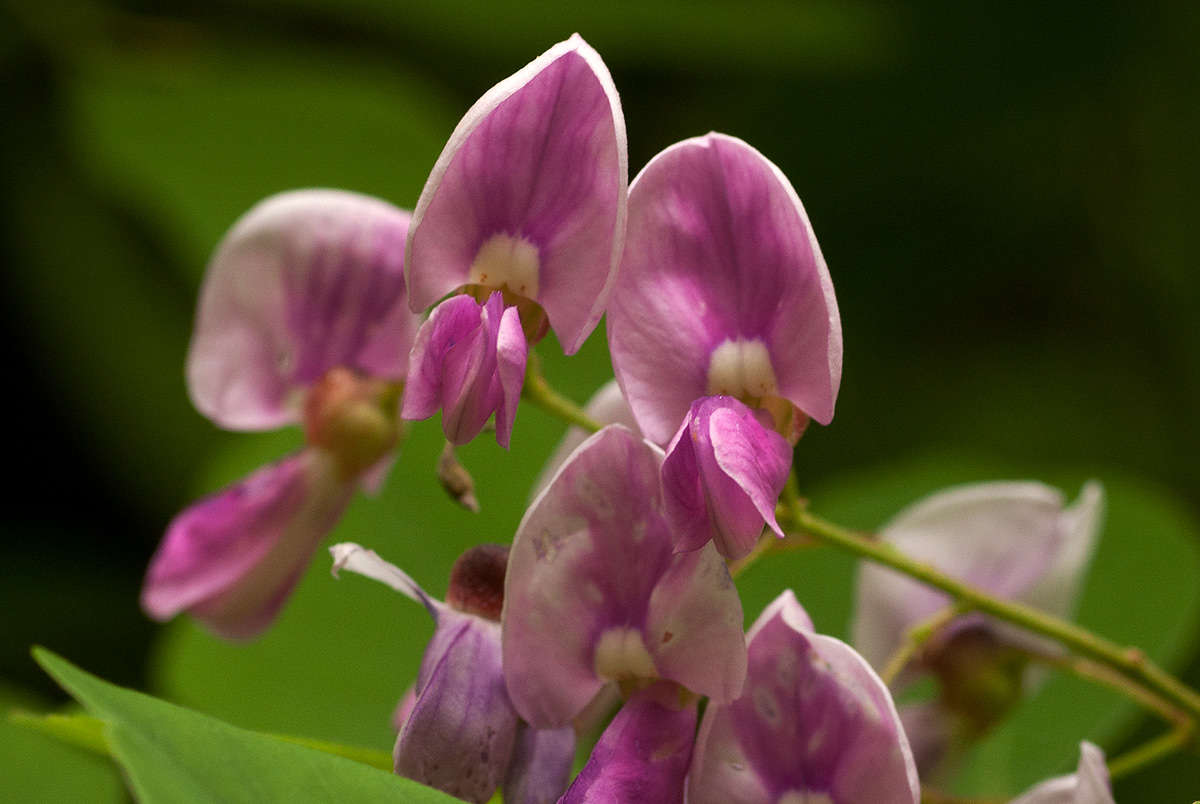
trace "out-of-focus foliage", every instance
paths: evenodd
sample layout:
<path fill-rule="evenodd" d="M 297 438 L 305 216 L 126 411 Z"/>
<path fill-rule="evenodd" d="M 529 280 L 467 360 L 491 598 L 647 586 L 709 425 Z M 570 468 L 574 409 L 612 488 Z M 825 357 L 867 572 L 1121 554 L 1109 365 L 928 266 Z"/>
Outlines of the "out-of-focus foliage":
<path fill-rule="evenodd" d="M 804 491 L 819 512 L 870 528 L 935 486 L 1001 476 L 1038 478 L 1072 491 L 1089 475 L 1107 482 L 1112 511 L 1080 615 L 1088 626 L 1178 661 L 1192 684 L 1200 683 L 1194 640 L 1196 587 L 1185 575 L 1200 492 L 1200 330 L 1193 324 L 1200 285 L 1194 258 L 1200 195 L 1197 17 L 1186 2 L 1039 5 L 851 2 L 390 3 L 383 0 L 37 4 L 16 0 L 0 9 L 0 69 L 5 125 L 0 128 L 0 307 L 7 372 L 5 421 L 16 438 L 0 590 L 0 677 L 45 696 L 54 692 L 28 659 L 28 644 L 41 641 L 108 679 L 145 685 L 245 726 L 281 728 L 386 747 L 389 708 L 411 678 L 430 627 L 422 610 L 366 582 L 328 580 L 320 557 L 277 630 L 253 646 L 220 646 L 184 622 L 157 634 L 135 608 L 139 576 L 169 517 L 186 501 L 287 450 L 299 436 L 237 437 L 219 434 L 189 407 L 181 373 L 195 297 L 207 256 L 226 227 L 258 198 L 289 187 L 325 185 L 369 192 L 410 207 L 455 120 L 486 87 L 577 29 L 603 54 L 623 95 L 633 172 L 672 141 L 714 129 L 744 137 L 780 165 L 805 201 L 837 287 L 846 340 L 845 378 L 834 425 L 810 430 L 796 452 Z M 439 594 L 454 556 L 471 542 L 511 538 L 533 478 L 562 428 L 533 409 L 520 411 L 511 454 L 483 440 L 461 452 L 478 485 L 485 516 L 475 518 L 444 501 L 433 477 L 437 423 L 417 424 L 381 499 L 358 499 L 334 536 L 369 543 Z M 1036 769 L 1069 768 L 1080 728 L 1116 752 L 1128 738 L 1128 708 L 1102 692 L 1055 679 L 994 737 L 979 789 L 1013 791 Z M 784 584 L 791 585 L 822 627 L 840 633 L 848 616 L 850 561 L 818 550 L 762 564 L 747 577 L 746 610 L 753 614 Z M 1200 788 L 1198 764 L 1183 757 L 1132 777 L 1117 789 L 1120 802 L 1183 800 Z M 610 376 L 599 334 L 577 358 L 547 360 L 547 375 L 579 400 Z M 11 740 L 3 725 L 3 760 L 64 769 L 43 781 L 66 784 L 77 756 L 33 734 Z M 1041 743 L 1029 735 L 1050 721 L 1063 726 Z"/>
<path fill-rule="evenodd" d="M 282 801 L 295 802 L 404 802 L 408 804 L 450 804 L 457 799 L 407 779 L 398 779 L 387 771 L 276 738 L 237 729 L 212 718 L 97 679 L 44 649 L 37 654 L 37 661 L 103 724 L 103 741 L 129 777 L 130 787 L 140 801 L 195 803 Z"/>

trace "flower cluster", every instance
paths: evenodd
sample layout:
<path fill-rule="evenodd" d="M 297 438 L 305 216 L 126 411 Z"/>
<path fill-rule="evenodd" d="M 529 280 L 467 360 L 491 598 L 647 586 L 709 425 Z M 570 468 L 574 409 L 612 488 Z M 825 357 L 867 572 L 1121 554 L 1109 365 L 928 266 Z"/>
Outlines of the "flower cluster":
<path fill-rule="evenodd" d="M 605 314 L 615 380 L 588 408 L 606 426 L 594 435 L 569 434 L 544 476 L 510 546 L 474 547 L 455 565 L 446 602 L 435 600 L 401 570 L 357 544 L 333 546 L 334 567 L 380 580 L 425 607 L 436 623 L 415 684 L 396 711 L 395 771 L 470 801 L 486 802 L 501 788 L 508 802 L 918 802 L 918 763 L 937 741 L 912 728 L 876 671 L 907 628 L 945 607 L 945 601 L 872 568 L 863 569 L 855 648 L 818 632 L 793 593 L 785 590 L 744 632 L 744 611 L 728 567 L 784 533 L 777 511 L 796 446 L 810 419 L 827 425 L 833 417 L 842 367 L 841 324 L 831 278 L 801 202 L 781 170 L 745 142 L 716 132 L 667 147 L 628 184 L 625 126 L 614 84 L 598 54 L 574 35 L 487 92 L 456 126 L 411 215 L 377 200 L 334 191 L 295 191 L 263 201 L 232 228 L 208 268 L 187 365 L 195 406 L 221 427 L 250 430 L 302 423 L 306 448 L 181 513 L 172 524 L 148 571 L 142 604 L 159 620 L 185 610 L 222 637 L 249 638 L 267 628 L 356 488 L 376 489 L 387 474 L 405 421 L 440 416 L 448 443 L 468 443 L 492 420 L 498 443 L 509 446 L 531 347 L 552 330 L 566 353 L 575 353 Z M 886 540 L 996 591 L 1055 610 L 1067 608 L 1094 537 L 1100 493 L 1091 486 L 1073 510 L 1042 486 L 987 486 L 939 496 L 904 514 L 883 532 Z M 961 618 L 909 670 L 929 670 L 945 682 L 934 716 L 984 730 L 992 721 L 970 717 L 968 688 L 980 667 L 992 673 L 1015 638 L 983 618 Z M 1103 801 L 1108 787 L 1087 744 L 1078 775 L 1034 789 L 1021 801 Z M 611 716 L 580 773 L 570 779 L 577 742 Z"/>

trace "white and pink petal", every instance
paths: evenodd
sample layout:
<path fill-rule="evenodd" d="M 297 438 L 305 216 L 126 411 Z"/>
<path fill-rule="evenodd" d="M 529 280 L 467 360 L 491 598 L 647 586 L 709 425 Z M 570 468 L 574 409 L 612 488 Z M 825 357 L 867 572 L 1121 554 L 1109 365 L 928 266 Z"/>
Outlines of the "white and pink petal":
<path fill-rule="evenodd" d="M 277 194 L 257 204 L 239 220 L 220 243 L 209 265 L 200 297 L 186 371 L 190 395 L 198 410 L 222 427 L 238 430 L 270 429 L 299 421 L 296 397 L 336 366 L 367 376 L 394 381 L 403 380 L 418 320 L 408 309 L 403 274 L 404 245 L 409 226 L 410 214 L 375 198 L 334 190 L 303 190 Z"/>
<path fill-rule="evenodd" d="M 559 43 L 483 95 L 460 121 L 436 163 L 417 204 L 406 254 L 411 308 L 419 312 L 455 289 L 472 284 L 509 290 L 541 304 L 567 353 L 574 353 L 602 316 L 620 260 L 626 213 L 627 160 L 624 122 L 615 86 L 599 55 L 577 35 Z"/>

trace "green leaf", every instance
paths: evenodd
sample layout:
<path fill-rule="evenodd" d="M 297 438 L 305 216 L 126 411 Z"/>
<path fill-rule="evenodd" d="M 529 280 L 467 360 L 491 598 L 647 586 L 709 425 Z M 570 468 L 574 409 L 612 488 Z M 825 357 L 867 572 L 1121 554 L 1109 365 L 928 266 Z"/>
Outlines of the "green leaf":
<path fill-rule="evenodd" d="M 1077 622 L 1112 640 L 1139 647 L 1167 669 L 1179 668 L 1195 647 L 1200 625 L 1200 556 L 1195 538 L 1200 526 L 1181 505 L 1157 487 L 1114 471 L 1038 470 L 960 456 L 936 454 L 864 471 L 807 491 L 815 512 L 840 524 L 867 530 L 877 529 L 907 504 L 950 485 L 990 480 L 1032 478 L 1055 485 L 1072 499 L 1086 480 L 1095 477 L 1104 483 L 1107 498 L 1105 522 L 1078 609 Z M 1138 707 L 1117 694 L 1067 675 L 1054 674 L 965 760 L 966 770 L 956 786 L 957 793 L 990 797 L 1012 795 L 1039 780 L 1072 770 L 1078 760 L 1078 741 L 1087 738 L 1111 750 L 1137 721 Z M 820 630 L 846 639 L 853 610 L 853 584 L 857 560 L 832 548 L 820 547 L 765 559 L 739 580 L 748 617 L 754 617 L 785 585 L 792 587 Z"/>
<path fill-rule="evenodd" d="M 26 725 L 0 716 L 0 797 L 7 801 L 35 802 L 84 801 L 100 804 L 121 802 L 124 798 L 124 787 L 115 768 L 110 761 L 29 729 Z M 18 689 L 0 682 L 0 712 L 15 707 L 30 708 L 43 707 L 47 704 Z"/>
<path fill-rule="evenodd" d="M 350 760 L 285 741 L 248 732 L 195 712 L 97 679 L 43 648 L 34 651 L 37 662 L 94 715 L 106 723 L 105 736 L 113 754 L 125 770 L 136 797 L 142 802 L 218 802 L 305 801 L 376 802 L 389 801 L 437 804 L 456 800 L 416 783 Z"/>

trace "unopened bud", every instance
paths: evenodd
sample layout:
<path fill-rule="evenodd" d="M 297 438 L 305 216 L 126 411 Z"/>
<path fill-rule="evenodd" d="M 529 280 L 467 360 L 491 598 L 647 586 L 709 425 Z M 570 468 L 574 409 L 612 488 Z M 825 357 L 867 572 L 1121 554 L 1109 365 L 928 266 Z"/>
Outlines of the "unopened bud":
<path fill-rule="evenodd" d="M 473 513 L 478 513 L 480 509 L 479 504 L 474 492 L 474 482 L 470 474 L 456 458 L 453 443 L 447 442 L 439 458 L 437 468 L 437 475 L 439 482 L 448 495 L 457 503 Z"/>
<path fill-rule="evenodd" d="M 455 609 L 491 620 L 499 621 L 503 606 L 505 578 L 509 552 L 508 545 L 482 544 L 468 550 L 459 557 L 452 568 L 446 602 Z"/>

